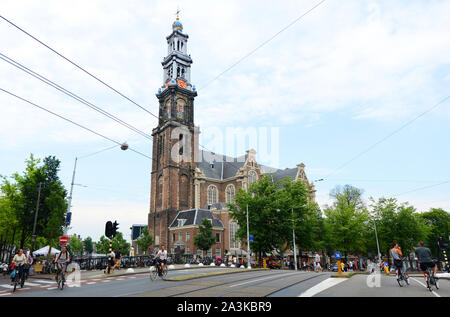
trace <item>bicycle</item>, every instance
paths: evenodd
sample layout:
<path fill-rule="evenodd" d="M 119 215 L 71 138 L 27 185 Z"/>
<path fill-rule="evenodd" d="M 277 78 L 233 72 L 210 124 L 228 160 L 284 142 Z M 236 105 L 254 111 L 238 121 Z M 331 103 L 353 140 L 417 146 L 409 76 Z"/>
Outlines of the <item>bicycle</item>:
<path fill-rule="evenodd" d="M 397 266 L 395 269 L 396 273 L 397 281 L 400 287 L 402 287 L 406 285 L 409 285 L 408 277 L 406 276 L 405 271 L 403 268 L 403 261 L 402 263 L 402 267 L 399 269 Z"/>
<path fill-rule="evenodd" d="M 432 289 L 432 285 L 434 285 L 438 291 L 439 287 L 439 285 L 438 281 L 434 276 L 434 268 L 430 267 L 427 267 L 427 270 L 424 272 L 426 276 L 427 287 L 431 293 Z"/>
<path fill-rule="evenodd" d="M 154 269 L 150 271 L 150 279 L 153 281 L 155 281 L 159 275 L 164 281 L 167 276 L 168 270 L 167 265 L 168 264 L 164 265 L 164 269 L 165 270 L 161 271 L 161 264 L 159 260 L 156 260 L 153 266 Z"/>
<path fill-rule="evenodd" d="M 15 292 L 18 285 L 22 288 L 24 287 L 25 280 L 24 271 L 25 264 L 21 263 L 19 265 L 14 267 L 15 273 L 14 279 L 14 283 L 13 292 Z"/>
<path fill-rule="evenodd" d="M 63 263 L 57 263 L 57 267 L 56 280 L 58 289 L 62 290 L 64 289 L 64 285 L 66 281 L 65 276 L 65 262 Z"/>

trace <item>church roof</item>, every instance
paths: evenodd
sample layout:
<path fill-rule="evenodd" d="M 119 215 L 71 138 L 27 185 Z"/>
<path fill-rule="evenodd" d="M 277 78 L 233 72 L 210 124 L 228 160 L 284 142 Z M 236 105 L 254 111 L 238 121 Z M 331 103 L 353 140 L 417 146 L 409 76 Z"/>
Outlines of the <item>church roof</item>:
<path fill-rule="evenodd" d="M 213 227 L 219 227 L 223 228 L 224 226 L 222 222 L 218 219 L 214 217 L 212 212 L 207 209 L 192 209 L 180 211 L 170 226 L 170 228 L 175 228 L 179 227 L 179 223 L 182 223 L 182 226 L 189 226 L 191 225 L 198 226 L 202 225 L 202 220 L 205 218 L 212 220 Z"/>
<path fill-rule="evenodd" d="M 279 181 L 283 180 L 286 177 L 292 178 L 292 180 L 294 180 L 297 174 L 298 170 L 297 168 L 288 168 L 284 170 L 278 170 L 273 173 L 268 173 L 267 176 L 272 177 L 273 181 L 276 183 Z"/>
<path fill-rule="evenodd" d="M 219 180 L 224 179 L 230 178 L 235 176 L 239 169 L 243 167 L 246 159 L 247 155 L 236 158 L 234 158 L 220 154 L 217 154 L 207 151 L 200 150 L 200 156 L 199 168 L 205 177 Z"/>

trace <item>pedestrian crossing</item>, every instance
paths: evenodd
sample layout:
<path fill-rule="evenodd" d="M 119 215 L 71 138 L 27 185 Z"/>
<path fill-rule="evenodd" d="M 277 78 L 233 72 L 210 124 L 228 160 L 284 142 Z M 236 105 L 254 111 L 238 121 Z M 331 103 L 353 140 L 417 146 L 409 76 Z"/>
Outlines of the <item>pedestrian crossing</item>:
<path fill-rule="evenodd" d="M 29 278 L 25 283 L 24 288 L 17 287 L 15 292 L 22 292 L 26 291 L 37 290 L 51 291 L 57 289 L 56 281 L 53 279 L 39 279 Z M 148 277 L 148 274 L 135 274 L 132 276 L 116 276 L 106 277 L 102 279 L 96 278 L 81 280 L 78 284 L 67 282 L 66 286 L 70 288 L 73 287 L 77 287 L 85 285 L 94 285 L 100 283 L 109 283 L 115 281 L 123 281 L 136 278 L 143 277 Z M 8 283 L 3 283 L 5 284 L 0 284 L 0 296 L 13 295 L 13 286 Z"/>

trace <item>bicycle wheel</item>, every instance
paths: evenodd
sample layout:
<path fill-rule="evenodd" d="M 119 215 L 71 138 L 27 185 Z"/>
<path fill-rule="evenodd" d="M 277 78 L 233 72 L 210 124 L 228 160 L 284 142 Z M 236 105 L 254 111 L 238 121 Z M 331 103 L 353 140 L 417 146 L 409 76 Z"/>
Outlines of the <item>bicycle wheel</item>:
<path fill-rule="evenodd" d="M 150 273 L 150 279 L 153 281 L 155 281 L 158 275 L 158 272 L 156 268 L 154 266 Z"/>
<path fill-rule="evenodd" d="M 23 275 L 20 279 L 20 287 L 23 288 L 24 286 L 25 281 L 25 277 Z"/>
<path fill-rule="evenodd" d="M 16 288 L 18 284 L 18 279 L 17 274 L 14 279 L 14 283 L 13 292 L 17 291 L 16 290 Z"/>
<path fill-rule="evenodd" d="M 167 277 L 168 271 L 167 265 L 165 265 L 164 268 L 162 275 L 162 279 L 165 279 Z"/>

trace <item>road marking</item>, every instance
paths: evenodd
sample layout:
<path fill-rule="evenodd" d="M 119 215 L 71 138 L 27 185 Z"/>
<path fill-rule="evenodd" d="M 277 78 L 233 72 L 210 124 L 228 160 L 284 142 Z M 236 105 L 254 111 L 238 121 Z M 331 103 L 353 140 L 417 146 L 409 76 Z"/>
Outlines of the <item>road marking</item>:
<path fill-rule="evenodd" d="M 9 288 L 7 289 L 11 289 L 14 287 L 8 284 L 3 284 L 1 285 L 0 286 L 0 287 Z"/>
<path fill-rule="evenodd" d="M 30 286 L 42 286 L 40 284 L 32 283 L 28 282 L 27 281 L 25 285 Z"/>
<path fill-rule="evenodd" d="M 415 281 L 420 284 L 428 290 L 427 286 L 421 282 L 416 279 L 411 277 L 411 279 Z M 434 291 L 431 292 L 437 297 L 442 297 Z"/>
<path fill-rule="evenodd" d="M 261 279 L 253 280 L 242 283 L 236 284 L 229 286 L 230 288 L 242 285 L 259 281 L 263 280 L 272 279 L 283 278 L 289 275 L 298 274 L 296 273 L 290 273 L 292 274 L 287 274 L 283 276 L 274 276 L 266 277 Z"/>
<path fill-rule="evenodd" d="M 57 281 L 42 280 L 33 280 L 36 282 L 41 283 L 52 284 L 53 284 Z"/>
<path fill-rule="evenodd" d="M 97 284 L 97 282 L 89 282 L 85 284 L 91 285 L 94 284 Z"/>
<path fill-rule="evenodd" d="M 345 278 L 327 278 L 329 279 L 325 280 L 309 289 L 299 295 L 298 297 L 311 297 L 329 288 L 337 285 L 349 279 Z"/>
<path fill-rule="evenodd" d="M 5 294 L 0 294 L 0 296 L 5 296 L 13 294 L 11 293 L 3 293 Z"/>
<path fill-rule="evenodd" d="M 46 289 L 50 290 L 54 290 L 58 288 L 56 287 L 51 287 Z"/>

